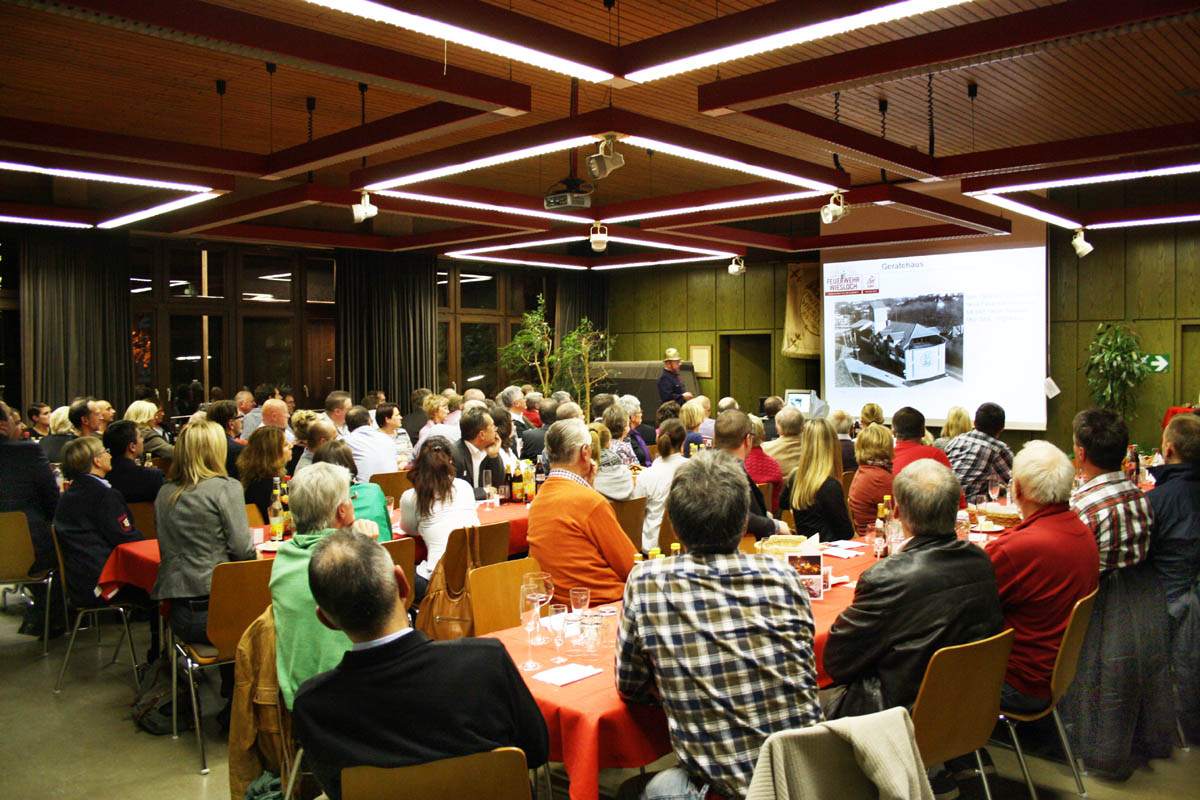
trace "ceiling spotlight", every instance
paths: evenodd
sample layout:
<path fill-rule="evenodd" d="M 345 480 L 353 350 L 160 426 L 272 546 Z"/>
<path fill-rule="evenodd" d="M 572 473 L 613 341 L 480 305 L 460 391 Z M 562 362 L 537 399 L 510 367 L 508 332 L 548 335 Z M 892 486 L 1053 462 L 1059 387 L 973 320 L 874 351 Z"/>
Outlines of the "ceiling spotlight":
<path fill-rule="evenodd" d="M 589 236 L 589 240 L 593 251 L 598 252 L 605 252 L 609 239 L 607 227 L 599 223 L 594 223 L 591 228 Z"/>
<path fill-rule="evenodd" d="M 363 191 L 361 195 L 361 202 L 351 206 L 354 223 L 360 223 L 377 215 L 379 208 L 370 203 L 369 192 Z"/>
<path fill-rule="evenodd" d="M 730 263 L 727 268 L 730 275 L 740 275 L 745 273 L 746 269 L 743 258 L 735 255 L 732 258 Z"/>
<path fill-rule="evenodd" d="M 1085 240 L 1083 229 L 1077 229 L 1072 237 L 1071 244 L 1078 258 L 1082 258 L 1087 256 L 1094 250 L 1094 246 Z"/>
<path fill-rule="evenodd" d="M 820 212 L 821 222 L 827 225 L 837 222 L 850 212 L 844 202 L 844 197 L 840 191 L 835 191 L 826 205 L 821 207 Z"/>
<path fill-rule="evenodd" d="M 616 135 L 610 134 L 605 136 L 604 140 L 600 145 L 599 151 L 585 160 L 589 177 L 594 180 L 604 178 L 612 172 L 624 166 L 625 162 L 623 155 L 615 151 Z"/>

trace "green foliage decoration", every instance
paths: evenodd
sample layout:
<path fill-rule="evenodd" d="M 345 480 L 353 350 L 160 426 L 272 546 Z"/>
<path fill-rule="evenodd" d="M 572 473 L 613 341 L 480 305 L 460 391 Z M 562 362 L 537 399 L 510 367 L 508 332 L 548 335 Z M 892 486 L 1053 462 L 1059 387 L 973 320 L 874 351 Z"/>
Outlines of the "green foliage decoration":
<path fill-rule="evenodd" d="M 1125 323 L 1100 323 L 1088 348 L 1088 353 L 1084 366 L 1089 390 L 1093 401 L 1097 406 L 1115 411 L 1127 419 L 1133 419 L 1138 389 L 1151 372 L 1137 334 Z"/>

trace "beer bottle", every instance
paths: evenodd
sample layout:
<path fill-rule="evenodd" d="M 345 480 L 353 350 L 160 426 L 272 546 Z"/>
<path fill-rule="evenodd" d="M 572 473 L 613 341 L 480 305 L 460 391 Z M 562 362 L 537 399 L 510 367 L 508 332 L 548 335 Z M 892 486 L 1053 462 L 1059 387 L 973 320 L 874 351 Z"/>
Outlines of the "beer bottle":
<path fill-rule="evenodd" d="M 268 518 L 271 541 L 278 541 L 282 540 L 284 528 L 283 509 L 281 498 L 280 477 L 275 477 L 273 480 L 272 500 L 268 510 Z"/>

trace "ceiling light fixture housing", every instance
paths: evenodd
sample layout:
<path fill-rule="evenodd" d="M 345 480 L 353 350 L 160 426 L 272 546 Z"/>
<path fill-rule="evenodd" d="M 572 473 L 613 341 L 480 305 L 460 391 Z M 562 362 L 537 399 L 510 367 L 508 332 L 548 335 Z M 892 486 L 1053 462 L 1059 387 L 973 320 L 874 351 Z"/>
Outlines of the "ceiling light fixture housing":
<path fill-rule="evenodd" d="M 375 217 L 378 213 L 378 206 L 371 204 L 368 191 L 361 192 L 361 199 L 360 203 L 352 205 L 351 209 L 354 223 L 361 223 L 368 219 Z"/>
<path fill-rule="evenodd" d="M 607 248 L 609 239 L 607 226 L 595 222 L 591 227 L 589 235 L 589 239 L 593 252 L 604 252 Z"/>
<path fill-rule="evenodd" d="M 849 209 L 845 204 L 844 197 L 840 191 L 835 191 L 831 196 L 829 202 L 820 209 L 820 217 L 823 224 L 829 225 L 838 222 L 849 213 Z"/>
<path fill-rule="evenodd" d="M 734 255 L 728 267 L 728 273 L 735 276 L 745 274 L 746 269 L 743 257 Z"/>
<path fill-rule="evenodd" d="M 587 170 L 590 178 L 596 180 L 606 177 L 614 171 L 625 165 L 625 160 L 623 155 L 615 151 L 615 145 L 618 137 L 614 134 L 608 134 L 601 143 L 597 153 L 588 157 L 586 161 Z"/>
<path fill-rule="evenodd" d="M 1071 244 L 1078 258 L 1083 258 L 1090 254 L 1094 250 L 1094 246 L 1085 240 L 1083 230 L 1081 229 L 1075 231 L 1071 241 Z"/>

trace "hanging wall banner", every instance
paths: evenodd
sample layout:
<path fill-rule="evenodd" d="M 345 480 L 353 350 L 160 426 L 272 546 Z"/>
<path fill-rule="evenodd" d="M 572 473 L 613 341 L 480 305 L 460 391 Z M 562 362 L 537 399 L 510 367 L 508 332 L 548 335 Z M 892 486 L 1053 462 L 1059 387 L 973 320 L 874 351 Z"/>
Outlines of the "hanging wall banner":
<path fill-rule="evenodd" d="M 820 357 L 822 349 L 822 335 L 821 268 L 816 264 L 788 264 L 785 327 L 781 351 L 784 356 L 799 358 L 811 358 Z"/>

